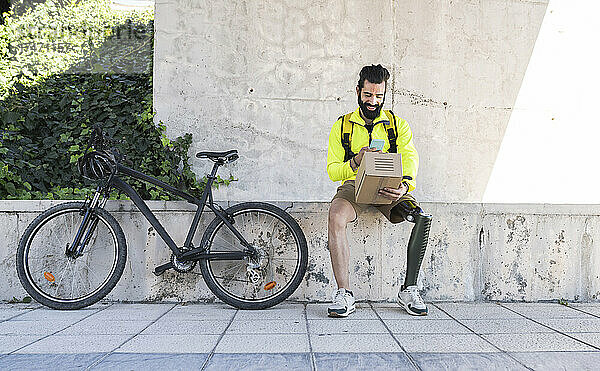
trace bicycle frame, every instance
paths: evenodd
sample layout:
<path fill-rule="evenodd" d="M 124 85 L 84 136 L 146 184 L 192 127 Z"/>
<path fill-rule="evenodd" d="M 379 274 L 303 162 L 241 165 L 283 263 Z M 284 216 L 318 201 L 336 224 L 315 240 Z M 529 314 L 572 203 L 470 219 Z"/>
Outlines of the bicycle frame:
<path fill-rule="evenodd" d="M 207 176 L 208 180 L 200 200 L 160 180 L 117 163 L 116 173 L 120 173 L 152 184 L 170 193 L 182 198 L 198 207 L 188 233 L 182 250 L 180 249 L 149 208 L 139 195 L 130 185 L 115 174 L 109 178 L 104 187 L 99 187 L 93 199 L 97 205 L 100 194 L 108 194 L 108 190 L 113 187 L 125 193 L 138 208 L 177 258 L 181 261 L 206 259 L 213 260 L 240 260 L 254 255 L 256 251 L 234 227 L 230 216 L 218 205 L 214 205 L 212 194 L 212 185 L 216 178 L 217 171 L 221 163 L 215 162 L 211 174 Z M 192 241 L 206 205 L 215 215 L 222 219 L 225 224 L 239 240 L 244 247 L 244 251 L 234 252 L 218 252 L 214 253 L 206 252 L 206 246 L 194 247 Z"/>

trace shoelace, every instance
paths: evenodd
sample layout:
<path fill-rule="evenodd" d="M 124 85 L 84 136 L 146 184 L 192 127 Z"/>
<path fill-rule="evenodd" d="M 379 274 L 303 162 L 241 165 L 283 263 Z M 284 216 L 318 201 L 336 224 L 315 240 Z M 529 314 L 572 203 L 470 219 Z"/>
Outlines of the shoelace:
<path fill-rule="evenodd" d="M 418 292 L 417 288 L 410 290 L 411 295 L 413 303 L 415 303 L 416 306 L 420 306 L 425 304 L 424 303 Z"/>
<path fill-rule="evenodd" d="M 345 298 L 345 291 L 341 290 L 336 290 L 333 295 L 333 302 L 336 303 L 341 303 L 345 304 L 346 303 Z"/>

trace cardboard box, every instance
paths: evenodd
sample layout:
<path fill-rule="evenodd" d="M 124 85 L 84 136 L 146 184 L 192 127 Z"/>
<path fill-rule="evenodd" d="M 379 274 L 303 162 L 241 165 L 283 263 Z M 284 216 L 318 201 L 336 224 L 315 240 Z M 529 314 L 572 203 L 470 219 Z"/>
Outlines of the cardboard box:
<path fill-rule="evenodd" d="M 355 195 L 357 203 L 374 204 L 390 204 L 392 200 L 378 194 L 379 189 L 386 187 L 393 188 L 399 188 L 402 182 L 403 175 L 401 157 L 401 153 L 389 153 L 367 152 L 364 155 L 357 173 L 355 184 Z"/>

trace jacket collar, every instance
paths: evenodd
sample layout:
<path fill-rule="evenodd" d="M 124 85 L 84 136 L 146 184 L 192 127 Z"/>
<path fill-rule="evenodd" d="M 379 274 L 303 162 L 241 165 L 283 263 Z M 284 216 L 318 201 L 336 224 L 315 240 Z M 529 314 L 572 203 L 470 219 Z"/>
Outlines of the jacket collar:
<path fill-rule="evenodd" d="M 361 117 L 360 112 L 360 107 L 359 107 L 352 113 L 350 117 L 350 121 L 359 124 L 363 126 L 365 126 L 365 122 L 363 118 Z M 373 122 L 374 125 L 379 123 L 382 122 L 387 122 L 389 121 L 383 109 L 382 108 L 379 115 Z"/>

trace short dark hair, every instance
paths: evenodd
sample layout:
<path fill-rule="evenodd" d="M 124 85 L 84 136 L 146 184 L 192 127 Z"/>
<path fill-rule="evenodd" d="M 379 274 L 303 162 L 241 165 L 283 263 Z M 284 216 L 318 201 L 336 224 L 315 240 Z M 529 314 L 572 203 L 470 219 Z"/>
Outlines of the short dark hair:
<path fill-rule="evenodd" d="M 364 66 L 361 70 L 359 76 L 358 86 L 361 90 L 364 86 L 364 81 L 367 80 L 374 84 L 379 84 L 386 81 L 386 89 L 387 87 L 387 80 L 389 79 L 390 75 L 389 71 L 384 67 L 380 64 L 377 65 Z"/>

